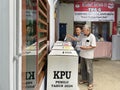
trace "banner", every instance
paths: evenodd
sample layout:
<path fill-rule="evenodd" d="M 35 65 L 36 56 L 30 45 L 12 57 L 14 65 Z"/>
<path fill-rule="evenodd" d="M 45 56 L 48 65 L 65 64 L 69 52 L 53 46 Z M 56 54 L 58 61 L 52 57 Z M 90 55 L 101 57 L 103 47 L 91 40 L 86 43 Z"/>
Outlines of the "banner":
<path fill-rule="evenodd" d="M 114 21 L 115 11 L 115 4 L 111 2 L 74 2 L 74 21 Z"/>

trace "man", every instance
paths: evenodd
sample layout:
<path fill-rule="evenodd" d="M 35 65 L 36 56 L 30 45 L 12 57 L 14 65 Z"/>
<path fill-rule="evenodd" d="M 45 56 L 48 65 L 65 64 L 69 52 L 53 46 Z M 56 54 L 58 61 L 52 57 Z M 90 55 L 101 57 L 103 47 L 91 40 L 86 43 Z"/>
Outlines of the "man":
<path fill-rule="evenodd" d="M 81 45 L 81 41 L 83 36 L 81 33 L 82 32 L 82 28 L 81 27 L 79 27 L 78 26 L 75 28 L 75 33 L 76 35 L 75 36 L 72 36 L 73 35 L 67 34 L 67 37 L 70 38 L 72 40 L 72 44 L 76 51 L 78 55 L 79 56 L 80 53 L 80 45 Z M 79 63 L 80 63 L 80 59 L 79 59 Z M 80 58 L 80 57 L 79 58 Z"/>
<path fill-rule="evenodd" d="M 81 79 L 80 84 L 87 83 L 88 83 L 88 90 L 92 90 L 93 86 L 93 60 L 92 60 L 94 57 L 94 49 L 96 46 L 96 40 L 95 36 L 91 33 L 91 30 L 89 26 L 87 25 L 86 24 L 83 28 L 84 37 L 81 42 L 82 42 L 82 46 L 80 47 L 81 49 L 80 55 L 81 57 L 81 69 L 82 81 Z"/>

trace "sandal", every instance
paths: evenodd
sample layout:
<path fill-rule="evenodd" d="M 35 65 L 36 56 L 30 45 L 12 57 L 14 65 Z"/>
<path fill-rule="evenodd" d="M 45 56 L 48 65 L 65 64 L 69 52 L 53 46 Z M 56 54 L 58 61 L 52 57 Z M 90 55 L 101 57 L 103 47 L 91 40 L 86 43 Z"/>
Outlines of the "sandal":
<path fill-rule="evenodd" d="M 93 84 L 91 84 L 88 86 L 88 90 L 92 90 L 93 88 Z"/>
<path fill-rule="evenodd" d="M 82 79 L 79 83 L 79 84 L 83 84 L 88 83 L 87 81 L 83 80 Z"/>

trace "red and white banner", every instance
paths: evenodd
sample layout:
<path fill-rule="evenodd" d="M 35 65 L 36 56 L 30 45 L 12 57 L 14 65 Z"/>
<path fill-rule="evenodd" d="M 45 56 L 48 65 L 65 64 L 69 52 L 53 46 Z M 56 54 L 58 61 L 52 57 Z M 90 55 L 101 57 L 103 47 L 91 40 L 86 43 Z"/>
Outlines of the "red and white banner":
<path fill-rule="evenodd" d="M 111 2 L 74 2 L 74 21 L 114 21 L 115 11 L 115 4 Z"/>

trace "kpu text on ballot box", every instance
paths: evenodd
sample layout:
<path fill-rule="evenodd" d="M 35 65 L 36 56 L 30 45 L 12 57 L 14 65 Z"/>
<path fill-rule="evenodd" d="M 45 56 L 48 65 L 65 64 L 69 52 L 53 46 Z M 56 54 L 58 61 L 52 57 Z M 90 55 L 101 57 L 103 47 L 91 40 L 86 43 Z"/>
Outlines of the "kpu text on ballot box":
<path fill-rule="evenodd" d="M 26 55 L 25 53 L 26 57 L 26 82 L 25 80 L 26 85 L 26 87 L 25 85 L 26 90 L 33 90 L 35 88 L 36 82 L 36 47 L 34 44 L 26 48 Z"/>
<path fill-rule="evenodd" d="M 52 50 L 48 56 L 48 60 L 47 75 L 47 90 L 78 90 L 78 56 L 76 52 L 77 51 L 71 50 Z"/>

